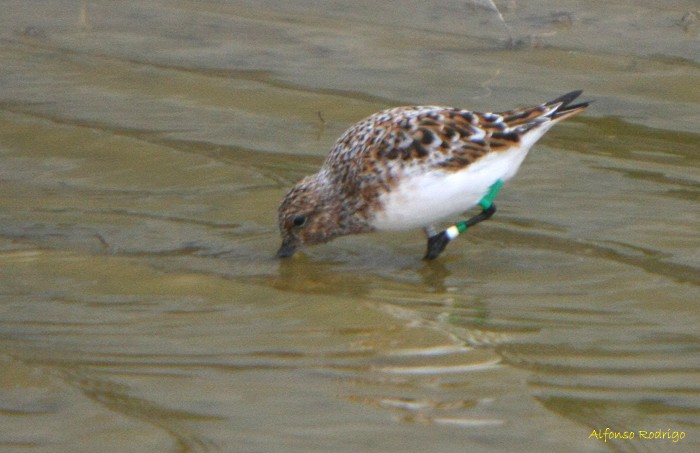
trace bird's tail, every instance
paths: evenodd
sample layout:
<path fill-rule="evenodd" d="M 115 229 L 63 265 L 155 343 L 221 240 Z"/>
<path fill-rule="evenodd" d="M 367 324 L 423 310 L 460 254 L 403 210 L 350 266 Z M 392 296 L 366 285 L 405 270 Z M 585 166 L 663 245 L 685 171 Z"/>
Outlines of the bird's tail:
<path fill-rule="evenodd" d="M 560 120 L 575 114 L 589 107 L 590 101 L 582 102 L 575 104 L 570 104 L 582 94 L 582 90 L 577 90 L 566 94 L 544 104 L 545 107 L 549 107 L 552 111 L 545 116 L 549 116 L 553 120 Z"/>
<path fill-rule="evenodd" d="M 566 94 L 544 104 L 498 113 L 504 123 L 510 128 L 522 127 L 527 130 L 536 128 L 544 122 L 548 120 L 555 122 L 573 115 L 583 110 L 588 107 L 589 102 L 583 102 L 575 104 L 571 104 L 582 92 L 582 90 L 577 90 Z"/>

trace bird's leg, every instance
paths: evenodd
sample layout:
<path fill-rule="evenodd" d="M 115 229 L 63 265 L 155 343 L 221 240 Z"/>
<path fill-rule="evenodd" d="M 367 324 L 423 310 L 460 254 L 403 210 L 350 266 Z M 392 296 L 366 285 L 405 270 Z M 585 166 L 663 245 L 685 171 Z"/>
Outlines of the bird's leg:
<path fill-rule="evenodd" d="M 493 201 L 504 182 L 499 180 L 491 186 L 488 193 L 478 203 L 482 208 L 481 212 L 465 221 L 459 222 L 436 234 L 435 229 L 431 226 L 426 228 L 425 231 L 428 236 L 427 250 L 424 259 L 429 260 L 437 258 L 449 242 L 460 234 L 464 232 L 470 227 L 490 218 L 496 211 L 496 207 Z"/>
<path fill-rule="evenodd" d="M 425 233 L 427 238 L 429 238 L 436 235 L 438 232 L 435 227 L 435 226 L 431 224 L 431 225 L 424 227 L 424 231 Z"/>

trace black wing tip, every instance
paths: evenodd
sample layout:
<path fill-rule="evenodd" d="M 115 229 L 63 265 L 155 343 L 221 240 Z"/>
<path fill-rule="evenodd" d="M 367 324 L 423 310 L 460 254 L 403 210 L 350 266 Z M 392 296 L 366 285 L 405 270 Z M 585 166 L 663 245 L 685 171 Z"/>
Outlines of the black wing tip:
<path fill-rule="evenodd" d="M 586 101 L 575 104 L 570 104 L 583 93 L 583 90 L 576 90 L 565 94 L 551 101 L 546 103 L 546 105 L 551 105 L 560 104 L 556 109 L 556 113 L 561 113 L 574 110 L 578 110 L 583 109 L 589 106 L 592 101 Z"/>
<path fill-rule="evenodd" d="M 577 90 L 566 94 L 546 103 L 545 105 L 554 107 L 551 118 L 553 119 L 560 118 L 558 119 L 564 118 L 588 108 L 588 107 L 592 101 L 588 101 L 580 102 L 576 104 L 572 104 L 573 101 L 583 93 L 583 90 Z"/>

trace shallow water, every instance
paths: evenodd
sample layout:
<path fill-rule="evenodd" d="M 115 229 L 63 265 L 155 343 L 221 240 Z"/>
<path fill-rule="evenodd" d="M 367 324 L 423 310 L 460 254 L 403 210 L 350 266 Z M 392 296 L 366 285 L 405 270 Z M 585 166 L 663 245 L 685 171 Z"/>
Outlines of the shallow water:
<path fill-rule="evenodd" d="M 559 449 L 573 451 L 696 451 L 700 446 L 700 132 L 700 13 L 696 1 L 599 2 L 595 7 L 572 1 L 497 2 L 507 26 L 482 2 L 387 2 L 150 1 L 126 2 L 56 0 L 37 3 L 5 1 L 0 36 L 0 445 L 6 451 L 483 451 Z M 272 257 L 279 244 L 275 209 L 290 184 L 317 168 L 338 134 L 362 117 L 388 106 L 419 103 L 444 104 L 487 110 L 535 104 L 580 87 L 594 103 L 587 112 L 557 126 L 536 146 L 516 177 L 499 193 L 497 216 L 452 243 L 441 260 L 420 261 L 425 245 L 421 232 L 346 237 L 281 262 Z M 634 439 L 595 439 L 591 433 L 609 430 L 634 433 Z M 639 438 L 660 430 L 665 439 Z"/>

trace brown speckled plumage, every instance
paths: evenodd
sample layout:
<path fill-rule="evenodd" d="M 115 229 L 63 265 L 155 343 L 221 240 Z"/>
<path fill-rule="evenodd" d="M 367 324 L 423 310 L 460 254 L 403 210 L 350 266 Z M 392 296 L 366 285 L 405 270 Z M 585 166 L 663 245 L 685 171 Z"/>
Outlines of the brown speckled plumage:
<path fill-rule="evenodd" d="M 581 92 L 570 93 L 542 105 L 496 113 L 482 113 L 447 107 L 431 106 L 398 107 L 377 113 L 355 124 L 338 139 L 319 172 L 302 180 L 286 196 L 279 209 L 279 225 L 284 241 L 279 256 L 288 256 L 301 245 L 322 243 L 342 235 L 367 232 L 376 229 L 375 218 L 384 208 L 382 195 L 396 191 L 399 184 L 422 175 L 446 175 L 461 172 L 490 154 L 522 149 L 524 153 L 555 122 L 585 109 L 588 103 L 569 105 Z M 435 220 L 427 218 L 426 225 Z M 531 134 L 535 140 L 527 140 Z"/>

